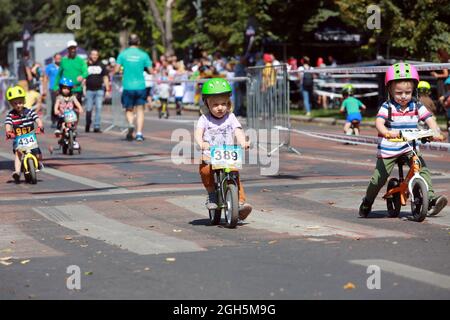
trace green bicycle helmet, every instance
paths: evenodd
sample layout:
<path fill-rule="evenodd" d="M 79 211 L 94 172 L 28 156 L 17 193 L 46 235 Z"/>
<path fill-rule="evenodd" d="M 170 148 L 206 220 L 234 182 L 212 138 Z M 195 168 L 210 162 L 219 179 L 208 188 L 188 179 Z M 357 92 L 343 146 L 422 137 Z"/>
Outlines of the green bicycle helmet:
<path fill-rule="evenodd" d="M 342 94 L 347 94 L 352 95 L 354 92 L 354 88 L 352 84 L 347 84 L 343 86 L 342 90 Z"/>
<path fill-rule="evenodd" d="M 232 89 L 230 85 L 225 79 L 221 78 L 212 78 L 205 82 L 202 87 L 202 97 L 210 96 L 211 95 L 226 94 L 230 94 L 232 93 Z"/>

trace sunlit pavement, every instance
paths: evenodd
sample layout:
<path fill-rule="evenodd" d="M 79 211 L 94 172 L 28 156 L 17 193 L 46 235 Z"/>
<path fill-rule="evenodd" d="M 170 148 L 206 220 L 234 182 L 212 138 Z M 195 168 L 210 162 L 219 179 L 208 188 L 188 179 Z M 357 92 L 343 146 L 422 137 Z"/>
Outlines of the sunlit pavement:
<path fill-rule="evenodd" d="M 82 153 L 69 156 L 56 149 L 51 155 L 46 148 L 57 145 L 50 128 L 39 139 L 45 158 L 45 169 L 39 173 L 38 185 L 16 184 L 11 179 L 12 166 L 10 142 L 1 142 L 0 150 L 0 299 L 96 299 L 100 298 L 147 299 L 450 299 L 450 207 L 446 208 L 439 216 L 427 218 L 422 224 L 406 220 L 409 206 L 403 207 L 400 218 L 388 218 L 385 205 L 380 194 L 368 219 L 358 218 L 358 207 L 375 165 L 376 147 L 351 145 L 292 134 L 291 145 L 300 151 L 300 156 L 282 147 L 272 158 L 274 168 L 278 168 L 278 175 L 261 176 L 261 164 L 245 165 L 241 173 L 248 200 L 254 207 L 253 213 L 235 229 L 210 225 L 204 203 L 206 196 L 195 164 L 174 164 L 172 153 L 173 147 L 181 145 L 171 137 L 175 129 L 186 129 L 193 144 L 195 116 L 191 113 L 178 118 L 158 119 L 153 111 L 146 113 L 145 142 L 125 142 L 125 135 L 115 129 L 105 133 L 85 133 L 81 122 L 78 140 L 82 147 Z M 431 171 L 436 192 L 450 197 L 450 153 L 424 150 L 424 156 Z M 78 266 L 80 271 L 80 289 L 70 290 L 67 285 L 72 275 L 68 266 Z M 341 134 L 341 127 L 322 127 L 310 125 L 295 125 L 300 129 Z M 370 286 L 368 266 L 378 266 L 380 271 L 379 289 Z M 363 134 L 375 136 L 375 129 L 364 129 Z"/>

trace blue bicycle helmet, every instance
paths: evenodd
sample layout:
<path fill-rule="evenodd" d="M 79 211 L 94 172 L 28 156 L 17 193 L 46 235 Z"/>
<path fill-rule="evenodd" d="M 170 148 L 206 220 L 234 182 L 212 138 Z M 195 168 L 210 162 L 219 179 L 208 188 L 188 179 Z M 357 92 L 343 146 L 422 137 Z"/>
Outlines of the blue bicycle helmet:
<path fill-rule="evenodd" d="M 64 77 L 62 78 L 61 79 L 59 83 L 60 86 L 65 86 L 71 88 L 73 87 L 73 81 L 70 79 Z"/>

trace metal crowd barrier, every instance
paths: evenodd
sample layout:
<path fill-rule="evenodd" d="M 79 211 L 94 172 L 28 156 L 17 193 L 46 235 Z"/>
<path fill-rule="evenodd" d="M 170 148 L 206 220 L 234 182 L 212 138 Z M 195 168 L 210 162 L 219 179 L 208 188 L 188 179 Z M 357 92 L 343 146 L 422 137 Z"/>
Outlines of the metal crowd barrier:
<path fill-rule="evenodd" d="M 299 152 L 290 146 L 290 131 L 279 131 L 278 139 L 272 141 L 272 130 L 277 130 L 276 127 L 290 128 L 290 120 L 289 111 L 290 107 L 288 73 L 286 64 L 269 67 L 263 66 L 253 67 L 249 67 L 247 71 L 248 76 L 247 89 L 247 123 L 249 127 L 258 131 L 262 129 L 267 130 L 267 150 L 269 156 L 282 147 L 286 147 L 290 150 L 299 154 Z"/>
<path fill-rule="evenodd" d="M 113 77 L 111 84 L 111 103 L 112 123 L 109 127 L 104 130 L 106 132 L 111 130 L 117 128 L 123 132 L 127 130 L 128 126 L 128 123 L 126 119 L 124 110 L 123 110 L 121 101 L 122 89 L 122 76 L 116 73 Z"/>
<path fill-rule="evenodd" d="M 9 108 L 8 104 L 5 97 L 6 91 L 9 87 L 14 85 L 17 84 L 17 78 L 13 77 L 0 77 L 0 113 L 1 113 Z"/>

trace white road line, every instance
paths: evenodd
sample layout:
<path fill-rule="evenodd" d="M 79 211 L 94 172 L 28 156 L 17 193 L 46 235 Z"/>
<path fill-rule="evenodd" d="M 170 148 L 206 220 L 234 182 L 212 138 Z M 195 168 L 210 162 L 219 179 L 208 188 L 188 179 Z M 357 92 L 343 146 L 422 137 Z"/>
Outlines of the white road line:
<path fill-rule="evenodd" d="M 353 210 L 357 214 L 358 207 L 365 193 L 365 188 L 357 187 L 342 187 L 338 188 L 324 188 L 317 192 L 317 190 L 301 190 L 293 196 L 322 203 L 326 203 L 333 202 L 333 206 L 343 209 Z M 425 223 L 427 223 L 444 226 L 450 226 L 450 207 L 448 206 L 443 209 L 439 215 L 426 218 Z M 382 198 L 382 193 L 387 189 L 383 188 L 373 205 L 372 210 L 373 212 L 378 211 L 387 212 L 386 202 Z M 408 205 L 402 208 L 401 214 L 410 214 L 410 206 Z M 439 195 L 442 190 L 439 190 L 435 190 Z"/>
<path fill-rule="evenodd" d="M 109 189 L 113 188 L 117 189 L 117 186 L 101 182 L 87 178 L 71 174 L 55 169 L 46 167 L 42 172 L 43 173 L 51 175 L 67 180 L 88 186 L 93 188 L 100 189 Z M 3 152 L 0 152 L 0 156 L 7 159 L 14 161 L 14 156 L 11 154 Z"/>
<path fill-rule="evenodd" d="M 370 265 L 375 265 L 380 267 L 382 273 L 387 272 L 406 278 L 416 281 L 435 286 L 444 289 L 450 290 L 450 276 L 445 275 L 423 269 L 418 268 L 407 265 L 394 262 L 387 260 L 375 259 L 373 260 L 350 260 L 349 262 L 353 264 L 361 265 L 366 267 Z"/>
<path fill-rule="evenodd" d="M 84 205 L 67 205 L 69 206 L 41 207 L 32 209 L 47 219 L 67 228 L 75 231 L 81 235 L 103 241 L 107 243 L 135 253 L 141 255 L 168 253 L 205 251 L 205 249 L 193 242 L 165 235 L 161 233 L 151 230 L 147 230 L 121 223 L 115 220 L 106 217 L 98 213 L 89 207 Z"/>
<path fill-rule="evenodd" d="M 293 236 L 323 237 L 326 236 L 341 236 L 353 238 L 373 238 L 396 237 L 410 238 L 412 235 L 397 231 L 370 227 L 360 224 L 351 223 L 339 220 L 291 210 L 283 209 L 274 209 L 273 211 L 267 212 L 261 210 L 255 209 L 252 213 L 245 221 L 249 223 L 246 227 L 257 229 L 261 229 L 277 233 L 287 233 Z M 204 206 L 204 196 L 182 196 L 180 197 L 170 197 L 167 201 L 180 207 L 202 216 L 209 217 L 208 213 Z"/>
<path fill-rule="evenodd" d="M 13 224 L 0 224 L 0 258 L 10 256 L 14 259 L 45 257 L 50 257 L 63 256 L 63 253 L 45 245 L 31 236 L 23 232 L 20 228 Z"/>

